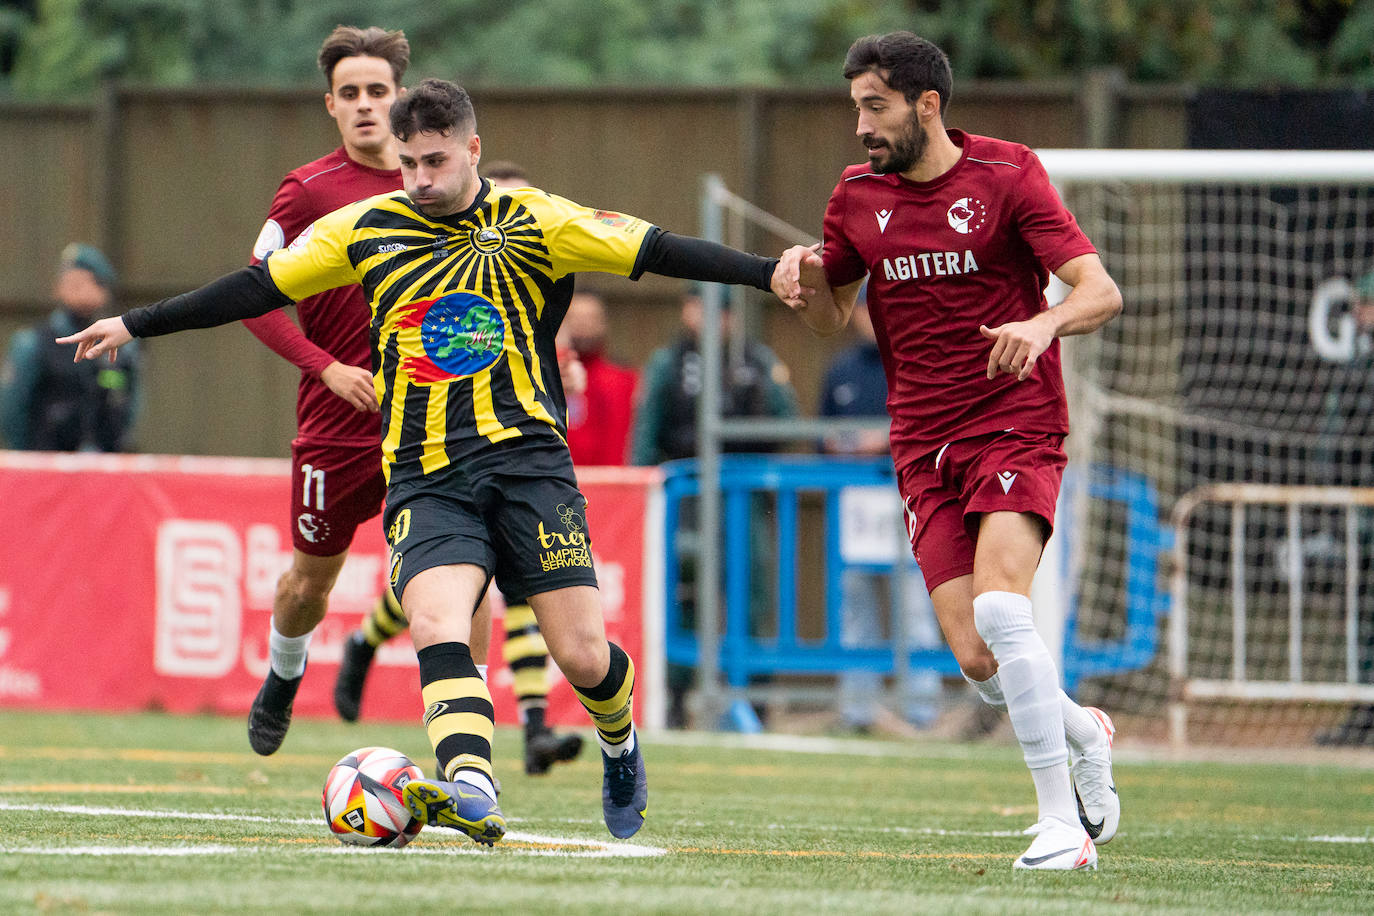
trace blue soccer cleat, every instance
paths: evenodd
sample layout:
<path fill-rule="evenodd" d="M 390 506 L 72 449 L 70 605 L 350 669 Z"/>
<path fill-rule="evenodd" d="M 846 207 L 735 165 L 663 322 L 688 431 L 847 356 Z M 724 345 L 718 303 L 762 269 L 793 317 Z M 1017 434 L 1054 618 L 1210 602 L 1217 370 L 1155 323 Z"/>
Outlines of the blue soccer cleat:
<path fill-rule="evenodd" d="M 479 844 L 492 846 L 503 837 L 506 831 L 506 822 L 497 802 L 478 789 L 463 783 L 423 779 L 413 779 L 405 785 L 402 793 L 404 802 L 413 816 L 430 826 L 448 827 L 463 832 Z"/>
<path fill-rule="evenodd" d="M 611 757 L 602 752 L 604 773 L 603 778 L 603 810 L 605 822 L 611 834 L 619 839 L 633 836 L 644 823 L 644 815 L 647 808 L 647 775 L 637 739 L 634 749 L 627 754 Z"/>

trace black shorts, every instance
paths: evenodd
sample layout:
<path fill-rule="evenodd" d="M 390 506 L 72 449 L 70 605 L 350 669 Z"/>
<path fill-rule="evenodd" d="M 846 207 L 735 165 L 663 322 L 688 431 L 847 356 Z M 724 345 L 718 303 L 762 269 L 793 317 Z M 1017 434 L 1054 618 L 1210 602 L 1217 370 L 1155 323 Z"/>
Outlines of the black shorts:
<path fill-rule="evenodd" d="M 390 583 L 399 598 L 415 574 L 440 565 L 471 564 L 483 568 L 505 595 L 528 596 L 575 585 L 597 585 L 585 512 L 586 500 L 578 490 L 569 453 L 561 441 L 518 441 L 495 446 L 442 471 L 388 492 L 384 521 L 391 550 Z"/>

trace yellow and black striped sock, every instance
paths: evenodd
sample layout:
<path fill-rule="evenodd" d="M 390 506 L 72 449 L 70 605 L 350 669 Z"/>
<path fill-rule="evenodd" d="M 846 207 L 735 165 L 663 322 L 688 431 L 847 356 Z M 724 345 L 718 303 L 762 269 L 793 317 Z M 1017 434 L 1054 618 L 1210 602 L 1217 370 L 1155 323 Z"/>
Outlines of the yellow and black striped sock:
<path fill-rule="evenodd" d="M 573 685 L 574 691 L 591 716 L 598 733 L 598 738 L 604 752 L 613 757 L 633 749 L 632 696 L 635 673 L 634 664 L 625 652 L 614 643 L 610 643 L 610 666 L 605 678 L 596 686 L 584 688 Z"/>
<path fill-rule="evenodd" d="M 467 645 L 449 641 L 418 650 L 422 696 L 425 706 L 424 723 L 441 770 L 440 779 L 469 783 L 483 789 L 494 798 L 491 746 L 494 729 L 494 712 L 487 685 L 479 675 Z"/>
<path fill-rule="evenodd" d="M 502 654 L 513 675 L 513 687 L 522 723 L 531 725 L 531 710 L 541 713 L 547 708 L 549 687 L 546 673 L 548 656 L 546 643 L 538 628 L 534 612 L 527 603 L 508 605 L 504 618 L 505 639 Z M 534 716 L 542 727 L 542 713 Z"/>
<path fill-rule="evenodd" d="M 372 612 L 364 620 L 361 628 L 364 640 L 374 649 L 408 628 L 408 622 L 393 592 L 389 588 L 378 600 Z"/>

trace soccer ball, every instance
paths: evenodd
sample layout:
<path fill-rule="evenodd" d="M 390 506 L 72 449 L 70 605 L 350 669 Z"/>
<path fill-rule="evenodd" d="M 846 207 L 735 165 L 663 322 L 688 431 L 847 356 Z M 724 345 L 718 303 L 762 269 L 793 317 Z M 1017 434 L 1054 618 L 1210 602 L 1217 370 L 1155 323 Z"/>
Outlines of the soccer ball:
<path fill-rule="evenodd" d="M 419 832 L 423 824 L 412 816 L 401 797 L 402 789 L 410 780 L 423 777 L 421 770 L 405 755 L 393 749 L 382 747 L 364 747 L 350 753 L 336 763 L 329 772 L 323 790 L 323 806 L 326 823 L 333 835 L 343 843 L 364 846 L 386 846 L 397 848 L 404 846 Z"/>

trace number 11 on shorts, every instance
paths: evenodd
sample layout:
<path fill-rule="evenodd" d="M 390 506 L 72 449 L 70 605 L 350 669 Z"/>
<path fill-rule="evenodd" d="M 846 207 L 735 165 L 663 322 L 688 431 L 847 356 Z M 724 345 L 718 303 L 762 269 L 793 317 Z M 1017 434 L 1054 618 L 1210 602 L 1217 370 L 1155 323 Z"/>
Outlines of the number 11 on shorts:
<path fill-rule="evenodd" d="M 325 510 L 325 470 L 316 468 L 311 464 L 303 464 L 301 468 L 303 479 L 302 503 L 305 508 L 313 508 L 320 511 Z M 312 483 L 314 491 L 314 504 L 312 507 Z"/>

